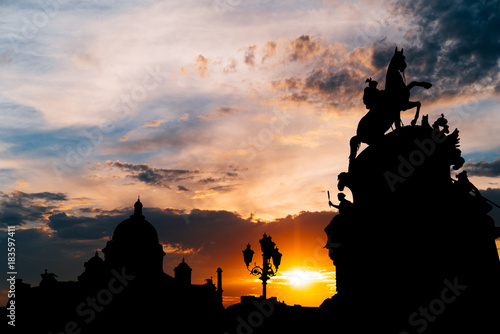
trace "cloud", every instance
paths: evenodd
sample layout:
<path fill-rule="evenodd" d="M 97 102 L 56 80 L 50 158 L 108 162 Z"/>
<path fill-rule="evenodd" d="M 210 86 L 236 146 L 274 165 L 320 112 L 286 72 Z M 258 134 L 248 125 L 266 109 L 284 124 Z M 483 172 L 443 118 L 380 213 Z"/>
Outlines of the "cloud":
<path fill-rule="evenodd" d="M 287 49 L 288 55 L 288 59 L 292 61 L 305 61 L 315 57 L 320 54 L 323 48 L 319 41 L 313 41 L 309 35 L 303 35 L 288 43 Z"/>
<path fill-rule="evenodd" d="M 53 211 L 58 209 L 59 204 L 68 200 L 67 196 L 62 193 L 41 192 L 39 193 L 27 193 L 15 190 L 9 194 L 8 193 L 0 192 L 0 227 L 5 227 L 9 225 L 24 225 L 30 222 L 44 222 Z"/>
<path fill-rule="evenodd" d="M 189 189 L 182 185 L 178 185 L 178 191 L 182 192 L 185 191 L 189 191 Z"/>
<path fill-rule="evenodd" d="M 254 66 L 255 64 L 255 52 L 257 48 L 256 44 L 252 46 L 250 46 L 246 49 L 244 59 L 245 64 L 249 65 L 250 66 Z"/>
<path fill-rule="evenodd" d="M 466 163 L 463 168 L 466 170 L 469 176 L 477 176 L 496 177 L 500 176 L 500 158 L 496 158 L 494 161 L 490 162 L 484 160 L 477 162 Z"/>
<path fill-rule="evenodd" d="M 133 134 L 141 129 L 147 128 L 158 127 L 162 124 L 168 121 L 166 120 L 168 119 L 160 119 L 156 120 L 150 121 L 139 127 L 135 129 L 128 132 L 125 136 L 121 137 L 120 136 L 120 141 L 127 141 Z"/>
<path fill-rule="evenodd" d="M 236 73 L 237 71 L 237 67 L 238 63 L 237 59 L 231 57 L 230 62 L 223 70 L 223 73 Z"/>
<path fill-rule="evenodd" d="M 70 216 L 64 212 L 62 212 L 50 216 L 49 221 L 47 225 L 53 230 L 58 238 L 82 240 L 89 240 L 100 239 L 112 235 L 116 222 L 118 218 L 114 215 L 105 214 L 101 214 L 95 217 L 75 216 Z"/>
<path fill-rule="evenodd" d="M 490 200 L 498 205 L 500 205 L 500 189 L 498 188 L 488 188 L 484 190 L 480 190 L 482 196 L 483 196 L 489 200 Z M 500 227 L 500 208 L 493 206 L 492 211 L 487 214 L 492 217 L 494 219 L 495 223 L 496 226 Z"/>
<path fill-rule="evenodd" d="M 217 182 L 217 180 L 211 177 L 203 179 L 202 179 L 197 182 L 204 183 L 210 183 Z"/>
<path fill-rule="evenodd" d="M 222 106 L 218 108 L 201 115 L 197 116 L 200 118 L 208 121 L 219 120 L 239 113 L 239 110 L 237 110 L 233 108 L 225 106 Z"/>
<path fill-rule="evenodd" d="M 151 167 L 147 164 L 136 164 L 124 163 L 117 161 L 108 165 L 130 172 L 129 177 L 136 179 L 150 185 L 169 188 L 171 183 L 193 177 L 193 176 L 201 172 L 197 170 L 192 171 L 179 169 L 169 169 L 155 168 Z"/>
<path fill-rule="evenodd" d="M 156 227 L 160 240 L 166 244 L 174 246 L 180 249 L 188 249 L 199 250 L 192 260 L 200 266 L 205 259 L 219 262 L 221 266 L 228 263 L 232 263 L 234 258 L 238 256 L 245 245 L 249 242 L 256 248 L 256 244 L 264 232 L 271 235 L 286 258 L 291 259 L 296 249 L 302 249 L 302 257 L 312 256 L 315 250 L 313 246 L 310 250 L 304 246 L 318 243 L 316 238 L 325 239 L 324 230 L 332 218 L 332 212 L 304 212 L 267 222 L 245 218 L 237 213 L 223 210 L 193 210 L 190 214 L 170 209 L 144 208 L 144 216 Z M 299 232 L 301 237 L 296 237 Z"/>
<path fill-rule="evenodd" d="M 312 42 L 309 36 L 304 35 L 295 40 L 295 50 L 292 54 L 292 59 L 308 63 L 309 71 L 299 75 L 272 81 L 272 88 L 281 93 L 279 100 L 284 101 L 305 102 L 320 106 L 333 107 L 333 111 L 349 110 L 355 107 L 362 107 L 362 94 L 364 87 L 364 82 L 367 76 L 372 76 L 377 70 L 371 66 L 371 60 L 373 49 L 369 47 L 359 47 L 349 51 L 343 43 L 336 43 L 328 45 L 323 42 Z"/>
<path fill-rule="evenodd" d="M 227 261 L 231 260 L 234 254 L 250 240 L 258 240 L 264 232 L 277 237 L 283 246 L 290 243 L 297 231 L 301 231 L 304 238 L 324 237 L 323 229 L 327 226 L 332 217 L 332 212 L 302 212 L 296 215 L 291 215 L 268 222 L 243 217 L 237 213 L 224 210 L 194 210 L 189 214 L 183 211 L 169 208 L 164 209 L 147 207 L 147 203 L 144 203 L 143 213 L 148 221 L 152 223 L 156 228 L 161 242 L 178 249 L 187 249 L 200 250 L 208 257 L 215 259 L 220 256 Z M 59 240 L 96 240 L 111 236 L 116 226 L 133 212 L 133 207 L 110 210 L 94 208 L 101 213 L 94 217 L 80 216 L 71 216 L 63 212 L 51 215 L 47 225 L 54 231 L 52 238 Z M 228 256 L 226 250 L 236 250 Z M 102 240 L 102 248 L 105 244 L 105 240 Z"/>
<path fill-rule="evenodd" d="M 107 165 L 124 171 L 128 173 L 126 176 L 142 182 L 150 186 L 171 189 L 174 184 L 179 183 L 183 184 L 177 184 L 177 192 L 181 192 L 194 190 L 197 193 L 196 198 L 203 198 L 215 195 L 222 190 L 227 191 L 233 182 L 241 177 L 236 172 L 218 171 L 204 171 L 197 169 L 192 170 L 180 169 L 174 169 L 156 168 L 146 164 L 133 164 L 117 161 L 114 162 L 108 161 Z"/>
<path fill-rule="evenodd" d="M 198 73 L 201 78 L 205 78 L 208 74 L 208 66 L 209 62 L 207 58 L 200 54 L 197 58 L 193 67 L 193 71 L 197 73 Z"/>
<path fill-rule="evenodd" d="M 434 86 L 429 92 L 433 99 L 443 95 L 452 96 L 459 96 L 465 94 L 495 93 L 494 88 L 499 84 L 500 34 L 494 33 L 500 25 L 500 15 L 496 15 L 498 11 L 498 4 L 490 1 L 471 2 L 466 0 L 437 2 L 428 0 L 418 1 L 398 1 L 395 6 L 396 12 L 402 14 L 404 18 L 414 25 L 406 32 L 405 41 L 413 47 L 408 49 L 407 60 L 409 64 L 408 71 L 417 80 L 424 80 L 432 82 Z M 380 53 L 388 53 L 386 45 L 377 46 L 374 58 Z M 417 30 L 420 36 L 418 45 L 413 45 L 416 34 L 413 30 Z"/>
<path fill-rule="evenodd" d="M 264 54 L 261 61 L 263 63 L 267 60 L 275 56 L 277 51 L 277 42 L 270 40 L 269 42 L 268 40 L 262 48 Z"/>
<path fill-rule="evenodd" d="M 88 260 L 94 253 L 96 249 L 102 249 L 105 245 L 105 240 L 99 239 L 84 241 L 73 239 L 59 238 L 51 234 L 51 232 L 40 228 L 30 228 L 28 229 L 17 229 L 15 237 L 17 244 L 23 247 L 16 247 L 16 268 L 24 282 L 37 286 L 40 281 L 40 275 L 45 269 L 58 275 L 57 279 L 61 281 L 74 280 L 84 271 L 84 262 Z M 0 261 L 7 262 L 7 252 L 0 252 Z M 0 236 L 0 241 L 3 245 L 6 240 L 6 233 L 5 236 Z M 1 288 L 6 285 L 0 285 Z"/>
<path fill-rule="evenodd" d="M 24 180 L 20 179 L 16 181 L 17 187 L 19 189 L 21 189 L 28 188 L 30 184 L 28 184 L 30 183 Z"/>

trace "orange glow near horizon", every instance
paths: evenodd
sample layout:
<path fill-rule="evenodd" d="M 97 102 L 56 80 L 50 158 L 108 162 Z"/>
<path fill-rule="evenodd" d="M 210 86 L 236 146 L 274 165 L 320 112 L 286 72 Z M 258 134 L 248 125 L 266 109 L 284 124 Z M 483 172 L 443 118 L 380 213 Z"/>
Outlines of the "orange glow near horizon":
<path fill-rule="evenodd" d="M 311 249 L 315 249 L 316 257 L 291 256 L 287 256 L 288 247 L 286 241 L 280 249 L 283 253 L 283 263 L 276 275 L 269 280 L 267 286 L 267 298 L 276 297 L 278 301 L 282 301 L 289 305 L 297 305 L 319 307 L 324 300 L 336 294 L 335 267 L 330 260 L 326 249 L 313 248 L 319 245 L 319 241 L 315 241 L 310 247 L 305 247 L 304 253 L 308 253 Z M 230 267 L 224 268 L 223 279 L 223 301 L 224 307 L 239 303 L 241 296 L 251 295 L 256 296 L 262 296 L 262 283 L 257 276 L 252 276 L 247 270 L 241 258 L 237 257 Z M 500 238 L 495 241 L 500 259 Z M 277 244 L 281 239 L 276 237 Z M 254 261 L 259 258 L 254 255 Z M 300 253 L 299 249 L 295 250 Z"/>
<path fill-rule="evenodd" d="M 267 282 L 267 298 L 276 297 L 278 301 L 282 301 L 289 305 L 316 306 L 320 306 L 324 300 L 333 296 L 336 292 L 335 271 L 330 270 L 333 268 L 304 268 L 296 266 L 278 273 Z M 249 274 L 248 277 L 240 277 L 225 283 L 224 292 L 224 306 L 226 307 L 240 302 L 240 297 L 247 295 L 262 296 L 262 282 L 255 276 Z"/>
<path fill-rule="evenodd" d="M 327 220 L 320 228 L 307 224 L 292 226 L 284 231 L 269 233 L 283 255 L 281 264 L 275 276 L 270 279 L 267 284 L 267 297 L 275 297 L 280 301 L 285 301 L 288 305 L 319 306 L 326 299 L 331 297 L 336 293 L 335 284 L 335 268 L 324 247 L 326 243 L 326 236 L 323 229 L 328 224 Z M 257 276 L 252 276 L 245 268 L 242 256 L 237 254 L 234 264 L 237 274 L 234 278 L 239 284 L 239 288 L 235 287 L 238 292 L 237 296 L 248 295 L 255 295 L 260 296 L 262 292 L 262 283 Z M 253 260 L 261 267 L 262 261 L 260 249 L 257 240 L 251 244 L 255 252 Z M 228 277 L 227 282 L 232 277 Z"/>
<path fill-rule="evenodd" d="M 275 297 L 289 305 L 320 306 L 325 299 L 330 298 L 336 293 L 335 267 L 328 255 L 328 251 L 324 247 L 327 240 L 313 235 L 315 231 L 306 231 L 297 234 L 295 239 L 289 236 L 274 234 L 272 236 L 283 256 L 281 265 L 275 275 L 267 283 L 267 298 Z M 242 255 L 238 254 L 242 250 L 238 250 L 230 262 L 219 264 L 223 270 L 222 278 L 223 286 L 224 307 L 239 303 L 241 296 L 251 295 L 262 296 L 262 281 L 256 276 L 251 275 L 245 266 Z M 203 269 L 199 268 L 193 263 L 193 283 L 198 284 L 204 280 Z M 255 264 L 262 266 L 261 250 L 255 246 L 259 243 L 253 242 L 252 247 L 255 252 L 253 263 L 249 266 L 250 270 Z M 216 285 L 216 276 L 214 270 L 213 280 Z"/>

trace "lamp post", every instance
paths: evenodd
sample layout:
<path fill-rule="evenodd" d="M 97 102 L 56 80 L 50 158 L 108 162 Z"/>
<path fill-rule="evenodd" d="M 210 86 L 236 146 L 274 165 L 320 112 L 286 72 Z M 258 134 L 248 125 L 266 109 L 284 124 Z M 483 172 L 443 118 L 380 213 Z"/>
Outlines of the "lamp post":
<path fill-rule="evenodd" d="M 267 299 L 266 289 L 267 281 L 273 276 L 275 276 L 279 266 L 281 262 L 282 255 L 276 247 L 275 248 L 276 244 L 271 240 L 271 236 L 264 234 L 262 239 L 259 241 L 261 246 L 261 250 L 263 254 L 263 263 L 262 267 L 257 266 L 256 261 L 253 268 L 249 270 L 249 266 L 252 261 L 253 256 L 254 252 L 251 248 L 250 244 L 248 244 L 246 249 L 242 251 L 244 256 L 244 261 L 250 274 L 256 276 L 260 275 L 259 279 L 262 280 L 263 287 L 263 291 L 262 298 Z M 275 268 L 273 271 L 273 267 L 271 263 L 271 258 Z"/>

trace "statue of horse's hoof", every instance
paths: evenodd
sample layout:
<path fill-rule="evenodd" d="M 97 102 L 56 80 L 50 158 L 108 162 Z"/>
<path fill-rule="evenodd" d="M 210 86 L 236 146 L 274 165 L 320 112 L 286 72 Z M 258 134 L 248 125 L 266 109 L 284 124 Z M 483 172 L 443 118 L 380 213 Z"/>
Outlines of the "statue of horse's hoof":
<path fill-rule="evenodd" d="M 411 126 L 415 126 L 417 121 L 417 119 L 413 119 L 411 122 Z"/>

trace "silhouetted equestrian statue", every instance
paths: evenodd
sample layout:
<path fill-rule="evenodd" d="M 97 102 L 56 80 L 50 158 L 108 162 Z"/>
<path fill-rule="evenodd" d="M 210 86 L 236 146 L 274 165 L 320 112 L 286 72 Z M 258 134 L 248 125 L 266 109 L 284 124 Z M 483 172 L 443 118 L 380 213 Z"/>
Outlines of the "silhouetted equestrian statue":
<path fill-rule="evenodd" d="M 359 122 L 356 136 L 352 137 L 350 143 L 351 150 L 349 158 L 351 162 L 356 156 L 359 146 L 362 142 L 369 145 L 375 142 L 383 136 L 386 131 L 390 129 L 393 123 L 397 129 L 401 126 L 400 112 L 417 107 L 415 116 L 411 123 L 412 126 L 416 125 L 419 115 L 421 104 L 419 101 L 409 101 L 411 89 L 416 86 L 423 87 L 427 89 L 433 85 L 429 83 L 413 81 L 407 87 L 404 72 L 407 66 L 402 48 L 399 52 L 396 47 L 394 55 L 389 64 L 386 76 L 386 84 L 385 91 L 381 91 L 376 88 L 378 83 L 370 78 L 365 81 L 370 84 L 364 91 L 363 101 L 369 111 Z"/>

